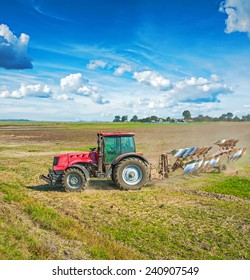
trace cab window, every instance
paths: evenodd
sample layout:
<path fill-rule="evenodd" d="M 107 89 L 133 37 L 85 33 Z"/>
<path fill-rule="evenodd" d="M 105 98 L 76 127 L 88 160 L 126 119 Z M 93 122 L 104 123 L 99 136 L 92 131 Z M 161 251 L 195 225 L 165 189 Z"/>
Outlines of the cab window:
<path fill-rule="evenodd" d="M 122 151 L 121 150 L 122 155 L 124 153 L 135 152 L 135 147 L 134 138 L 130 136 L 131 137 L 121 137 L 121 145 Z"/>

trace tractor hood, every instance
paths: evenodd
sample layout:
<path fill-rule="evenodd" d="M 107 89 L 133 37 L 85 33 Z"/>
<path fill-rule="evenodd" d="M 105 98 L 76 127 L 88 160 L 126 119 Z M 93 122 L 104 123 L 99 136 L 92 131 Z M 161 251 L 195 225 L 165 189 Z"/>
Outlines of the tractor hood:
<path fill-rule="evenodd" d="M 69 152 L 71 153 L 67 153 L 67 154 L 69 158 L 76 157 L 84 157 L 89 155 L 91 153 L 89 152 Z"/>
<path fill-rule="evenodd" d="M 64 170 L 68 168 L 70 166 L 76 164 L 81 164 L 86 163 L 95 164 L 97 161 L 96 153 L 94 152 L 69 152 L 71 153 L 60 154 L 54 157 L 53 168 L 53 170 Z"/>
<path fill-rule="evenodd" d="M 91 163 L 92 161 L 90 157 L 90 152 L 72 152 L 67 154 L 68 156 L 68 160 L 70 165 L 76 163 L 82 162 Z"/>

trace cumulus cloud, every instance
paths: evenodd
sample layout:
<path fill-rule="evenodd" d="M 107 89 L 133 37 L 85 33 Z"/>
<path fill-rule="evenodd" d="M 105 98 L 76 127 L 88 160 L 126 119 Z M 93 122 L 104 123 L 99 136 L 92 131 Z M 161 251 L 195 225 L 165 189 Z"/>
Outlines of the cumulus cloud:
<path fill-rule="evenodd" d="M 86 78 L 85 80 L 80 72 L 75 74 L 71 74 L 65 77 L 60 80 L 60 84 L 61 90 L 66 92 L 75 94 L 86 97 L 89 97 L 94 103 L 99 104 L 108 104 L 109 102 L 108 100 L 104 100 L 103 96 L 100 93 L 100 89 L 97 87 L 89 84 L 89 82 Z"/>
<path fill-rule="evenodd" d="M 90 98 L 94 103 L 99 104 L 108 104 L 111 102 L 108 100 L 104 100 L 104 97 L 99 93 L 100 89 L 98 87 L 89 85 L 84 85 L 78 89 L 77 94 L 82 96 L 86 96 Z"/>
<path fill-rule="evenodd" d="M 171 90 L 167 92 L 172 95 L 176 100 L 184 102 L 217 102 L 219 94 L 225 94 L 232 93 L 232 88 L 226 84 L 216 75 L 211 75 L 210 79 L 203 78 L 201 77 L 197 78 L 193 77 L 176 82 Z"/>
<path fill-rule="evenodd" d="M 241 32 L 246 32 L 250 37 L 250 1 L 248 0 L 228 0 L 221 2 L 221 3 L 219 11 L 227 14 L 226 25 L 225 33 L 229 33 L 236 32 L 236 31 Z"/>
<path fill-rule="evenodd" d="M 0 67 L 2 67 L 6 69 L 29 69 L 33 68 L 31 61 L 31 59 L 27 54 L 27 48 L 29 41 L 29 36 L 23 32 L 18 39 L 9 28 L 8 26 L 4 24 L 0 24 Z"/>
<path fill-rule="evenodd" d="M 78 89 L 77 94 L 84 96 L 89 96 L 93 93 L 95 93 L 99 91 L 99 88 L 95 86 L 85 85 L 84 85 Z"/>
<path fill-rule="evenodd" d="M 18 90 L 14 90 L 12 91 L 8 89 L 3 89 L 5 90 L 0 91 L 0 97 L 5 98 L 21 99 L 27 96 L 42 98 L 47 98 L 52 96 L 52 91 L 49 87 L 48 85 L 43 85 L 39 84 L 33 85 L 26 85 L 22 84 Z"/>
<path fill-rule="evenodd" d="M 101 94 L 97 93 L 93 93 L 90 97 L 93 102 L 97 104 L 109 104 L 110 102 L 109 100 L 105 100 L 102 98 L 104 98 Z"/>
<path fill-rule="evenodd" d="M 107 65 L 107 62 L 103 60 L 91 60 L 87 66 L 88 69 L 92 70 L 96 70 L 98 68 L 104 69 Z"/>
<path fill-rule="evenodd" d="M 161 91 L 165 91 L 169 89 L 171 86 L 171 81 L 165 78 L 156 72 L 152 71 L 143 71 L 141 72 L 134 72 L 133 77 L 135 79 L 140 83 L 153 86 L 154 87 Z"/>
<path fill-rule="evenodd" d="M 148 92 L 144 98 L 138 99 L 133 101 L 127 100 L 122 103 L 125 107 L 132 108 L 140 107 L 148 109 L 158 109 L 171 108 L 176 107 L 179 103 L 188 104 L 194 104 L 194 106 L 197 104 L 218 104 L 221 96 L 232 93 L 233 91 L 232 87 L 223 82 L 223 81 L 218 75 L 212 74 L 209 78 L 199 77 L 192 77 L 184 79 L 177 81 L 172 81 L 167 84 L 172 86 L 164 89 L 166 90 L 160 91 L 163 89 L 156 84 L 158 83 L 152 84 L 152 78 L 160 76 L 158 75 L 152 75 L 152 71 L 145 71 L 135 75 L 138 82 L 153 85 L 158 89 L 152 92 Z"/>
<path fill-rule="evenodd" d="M 60 85 L 62 90 L 67 92 L 71 92 L 75 93 L 82 85 L 84 81 L 83 77 L 82 77 L 81 73 L 77 73 L 75 74 L 71 74 L 65 77 L 60 80 Z"/>
<path fill-rule="evenodd" d="M 71 74 L 65 77 L 60 80 L 60 85 L 56 86 L 53 90 L 47 85 L 38 84 L 32 85 L 26 85 L 22 84 L 18 90 L 11 90 L 7 87 L 0 89 L 0 98 L 6 98 L 21 99 L 26 97 L 49 98 L 60 101 L 75 100 L 74 96 L 78 95 L 83 97 L 87 97 L 93 102 L 97 104 L 107 104 L 111 102 L 109 100 L 105 100 L 101 93 L 101 89 L 97 87 L 90 84 L 88 80 L 84 79 L 81 73 L 77 73 L 75 74 Z"/>
<path fill-rule="evenodd" d="M 117 68 L 115 69 L 114 74 L 114 75 L 118 76 L 122 76 L 125 72 L 130 72 L 132 71 L 132 67 L 130 65 L 126 64 L 122 64 Z"/>

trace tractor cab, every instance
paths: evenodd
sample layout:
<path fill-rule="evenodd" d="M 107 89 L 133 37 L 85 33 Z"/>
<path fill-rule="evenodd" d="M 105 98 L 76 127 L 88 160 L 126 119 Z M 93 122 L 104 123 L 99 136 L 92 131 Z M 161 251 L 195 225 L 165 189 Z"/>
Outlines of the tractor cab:
<path fill-rule="evenodd" d="M 100 133 L 102 134 L 98 134 L 98 150 L 99 156 L 102 155 L 103 157 L 103 162 L 106 166 L 110 164 L 119 156 L 126 153 L 135 153 L 136 151 L 134 137 L 134 133 Z"/>

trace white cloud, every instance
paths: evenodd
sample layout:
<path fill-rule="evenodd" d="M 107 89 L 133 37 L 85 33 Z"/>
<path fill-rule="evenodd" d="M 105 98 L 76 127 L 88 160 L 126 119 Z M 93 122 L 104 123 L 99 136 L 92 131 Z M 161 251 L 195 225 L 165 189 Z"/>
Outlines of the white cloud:
<path fill-rule="evenodd" d="M 214 104 L 217 106 L 223 95 L 229 94 L 233 92 L 233 88 L 223 82 L 223 81 L 218 75 L 212 74 L 209 78 L 199 77 L 192 77 L 180 80 L 181 81 L 171 82 L 172 87 L 164 91 L 160 91 L 159 89 L 147 90 L 144 94 L 145 98 L 134 99 L 128 99 L 120 103 L 122 107 L 129 108 L 144 108 L 144 110 L 155 110 L 167 108 L 168 110 L 177 106 L 181 103 L 184 104 L 193 104 L 194 108 L 197 104 L 199 110 L 202 103 L 203 104 Z M 145 71 L 144 70 L 143 75 L 137 77 L 138 81 L 141 82 L 151 80 L 147 77 L 151 77 L 151 72 Z"/>
<path fill-rule="evenodd" d="M 172 99 L 176 101 L 187 102 L 214 102 L 218 101 L 218 96 L 222 94 L 227 94 L 233 92 L 232 88 L 223 82 L 220 77 L 215 74 L 211 75 L 209 79 L 202 77 L 192 77 L 175 82 L 171 82 L 170 80 L 166 79 L 162 76 L 153 71 L 145 71 L 141 72 L 135 72 L 133 76 L 138 82 L 143 84 L 150 85 L 157 89 L 159 91 L 165 91 L 161 98 L 151 102 L 149 106 L 153 108 L 158 108 L 167 107 L 172 105 Z"/>
<path fill-rule="evenodd" d="M 104 100 L 102 95 L 98 93 L 94 93 L 90 95 L 91 100 L 95 103 L 98 104 L 108 104 L 111 102 L 108 100 Z"/>
<path fill-rule="evenodd" d="M 138 109 L 140 108 L 143 110 L 145 110 L 145 108 L 150 109 L 155 109 L 168 108 L 174 104 L 174 101 L 172 97 L 167 95 L 162 95 L 161 97 L 157 98 L 142 98 L 135 100 L 129 100 L 121 102 L 122 107 Z"/>
<path fill-rule="evenodd" d="M 107 65 L 107 62 L 103 60 L 91 60 L 87 66 L 88 69 L 92 70 L 96 70 L 98 68 L 104 69 Z"/>
<path fill-rule="evenodd" d="M 78 89 L 77 94 L 84 96 L 89 96 L 94 93 L 97 93 L 99 90 L 99 88 L 95 86 L 88 85 L 84 85 Z"/>
<path fill-rule="evenodd" d="M 8 26 L 4 24 L 0 24 L 0 67 L 2 67 L 8 69 L 29 69 L 33 67 L 31 62 L 31 58 L 27 56 L 27 47 L 29 42 L 29 38 L 30 38 L 27 34 L 23 33 L 21 34 L 19 38 L 17 38 L 9 28 Z"/>
<path fill-rule="evenodd" d="M 132 67 L 130 65 L 126 64 L 122 64 L 117 68 L 115 69 L 114 74 L 114 75 L 118 76 L 122 76 L 125 72 L 130 72 L 132 71 Z"/>
<path fill-rule="evenodd" d="M 99 59 L 101 60 L 92 60 L 87 64 L 87 68 L 91 70 L 102 69 L 106 69 L 104 68 L 110 69 L 114 69 L 114 70 L 113 74 L 116 76 L 121 76 L 126 72 L 132 72 L 132 67 L 127 63 L 119 63 L 112 61 L 107 61 L 103 60 Z"/>
<path fill-rule="evenodd" d="M 102 95 L 99 93 L 100 89 L 98 87 L 89 85 L 83 85 L 82 87 L 78 89 L 77 93 L 78 95 L 90 97 L 90 98 L 94 103 L 99 104 L 107 104 L 111 102 L 108 100 L 104 100 Z"/>
<path fill-rule="evenodd" d="M 10 91 L 5 89 L 5 90 L 0 91 L 0 97 L 3 98 L 10 98 L 11 92 Z"/>
<path fill-rule="evenodd" d="M 211 75 L 210 79 L 203 78 L 201 77 L 197 78 L 193 77 L 176 82 L 171 90 L 167 91 L 175 100 L 185 102 L 214 102 L 218 101 L 218 95 L 232 93 L 232 88 L 226 84 L 216 75 Z"/>
<path fill-rule="evenodd" d="M 88 80 L 84 79 L 80 72 L 76 74 L 71 74 L 60 80 L 60 85 L 62 90 L 71 93 L 79 95 L 85 97 L 89 97 L 92 101 L 93 102 L 97 104 L 108 104 L 109 102 L 108 100 L 104 100 L 104 97 L 100 94 L 100 90 L 97 86 L 90 85 Z M 63 97 L 66 98 L 66 96 Z"/>
<path fill-rule="evenodd" d="M 63 94 L 59 95 L 54 95 L 51 97 L 55 100 L 62 101 L 74 100 L 74 98 L 70 96 L 69 96 L 66 94 Z"/>
<path fill-rule="evenodd" d="M 248 104 L 244 105 L 243 104 L 243 108 L 250 108 L 250 105 Z"/>
<path fill-rule="evenodd" d="M 65 77 L 60 80 L 60 85 L 62 90 L 68 92 L 76 93 L 78 89 L 82 86 L 83 82 L 84 81 L 82 76 L 81 73 L 77 73 L 75 74 L 71 74 Z"/>
<path fill-rule="evenodd" d="M 137 80 L 137 82 L 148 85 L 150 85 L 162 91 L 168 90 L 171 86 L 171 81 L 158 74 L 157 72 L 151 71 L 143 71 L 141 72 L 135 72 L 134 71 L 133 78 Z"/>
<path fill-rule="evenodd" d="M 26 85 L 22 84 L 18 90 L 11 90 L 7 88 L 0 89 L 0 98 L 6 98 L 21 99 L 25 97 L 49 98 L 60 101 L 67 100 L 75 100 L 74 95 L 78 95 L 84 97 L 88 97 L 93 103 L 100 104 L 107 104 L 111 101 L 104 99 L 101 93 L 101 89 L 96 86 L 89 84 L 88 80 L 84 79 L 81 73 L 77 73 L 75 74 L 71 74 L 65 77 L 60 80 L 60 86 L 53 87 L 53 91 L 48 85 L 37 84 L 33 85 Z"/>
<path fill-rule="evenodd" d="M 223 2 L 222 1 L 219 11 L 220 11 L 227 14 L 226 25 L 225 33 L 229 33 L 236 32 L 236 31 L 241 32 L 246 32 L 250 37 L 250 1 L 248 0 L 227 0 Z"/>
<path fill-rule="evenodd" d="M 16 90 L 10 91 L 9 89 L 5 89 L 1 91 L 0 92 L 0 97 L 4 98 L 8 98 L 19 99 L 23 98 L 27 96 L 42 98 L 47 98 L 52 96 L 52 90 L 48 87 L 50 86 L 38 84 L 34 85 L 26 85 L 22 84 L 18 90 Z"/>

